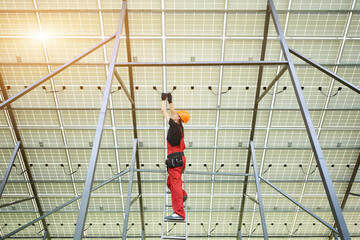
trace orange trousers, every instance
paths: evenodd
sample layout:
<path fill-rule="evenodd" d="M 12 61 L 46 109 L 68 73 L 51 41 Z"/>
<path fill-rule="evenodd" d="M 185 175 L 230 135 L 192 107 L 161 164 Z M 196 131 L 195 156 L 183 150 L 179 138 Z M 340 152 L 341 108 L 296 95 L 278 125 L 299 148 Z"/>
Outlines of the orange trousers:
<path fill-rule="evenodd" d="M 182 177 L 183 170 L 185 170 L 186 160 L 185 156 L 183 156 L 183 167 L 169 168 L 168 169 L 168 174 L 167 185 L 171 192 L 172 203 L 173 211 L 184 219 L 185 219 L 185 214 L 183 200 L 183 196 L 187 195 L 187 193 L 183 190 L 182 185 L 182 181 L 181 177 Z"/>

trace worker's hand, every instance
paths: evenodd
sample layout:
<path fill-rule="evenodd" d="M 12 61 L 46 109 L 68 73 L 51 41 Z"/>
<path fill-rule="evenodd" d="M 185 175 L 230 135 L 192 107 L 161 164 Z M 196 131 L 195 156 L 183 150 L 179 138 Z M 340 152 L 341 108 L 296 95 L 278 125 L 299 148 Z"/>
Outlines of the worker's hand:
<path fill-rule="evenodd" d="M 167 96 L 167 93 L 162 93 L 161 97 L 162 101 L 165 101 Z"/>
<path fill-rule="evenodd" d="M 172 103 L 172 95 L 169 91 L 169 93 L 167 93 L 167 98 L 169 103 Z"/>

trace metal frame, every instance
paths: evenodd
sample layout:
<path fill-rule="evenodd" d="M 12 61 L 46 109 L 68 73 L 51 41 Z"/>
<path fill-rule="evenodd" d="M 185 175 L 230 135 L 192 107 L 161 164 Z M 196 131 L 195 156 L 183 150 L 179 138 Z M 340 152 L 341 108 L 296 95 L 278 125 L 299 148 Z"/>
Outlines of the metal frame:
<path fill-rule="evenodd" d="M 137 126 L 136 115 L 135 100 L 132 67 L 145 67 L 208 66 L 259 66 L 258 78 L 254 104 L 254 108 L 248 109 L 253 111 L 252 123 L 247 158 L 246 173 L 241 174 L 235 173 L 226 173 L 210 172 L 199 172 L 185 171 L 189 174 L 207 174 L 212 176 L 212 184 L 216 175 L 244 176 L 244 188 L 241 205 L 237 238 L 241 240 L 241 226 L 244 210 L 247 186 L 249 182 L 248 177 L 254 175 L 257 189 L 258 201 L 254 201 L 259 204 L 264 238 L 268 240 L 260 187 L 259 178 L 329 228 L 332 232 L 338 233 L 342 239 L 351 239 L 341 211 L 344 207 L 360 163 L 359 156 L 342 203 L 341 208 L 337 199 L 311 119 L 310 114 L 302 93 L 293 62 L 289 53 L 291 53 L 358 93 L 360 93 L 360 89 L 318 64 L 287 46 L 273 1 L 269 0 L 266 13 L 262 46 L 260 61 L 241 61 L 227 62 L 222 60 L 218 62 L 177 62 L 131 63 L 131 52 L 127 5 L 125 0 L 122 5 L 118 28 L 116 33 L 46 76 L 10 98 L 7 97 L 5 87 L 1 78 L 1 89 L 4 95 L 5 101 L 0 104 L 0 108 L 8 111 L 18 140 L 21 141 L 10 104 L 94 51 L 115 38 L 115 42 L 110 63 L 101 65 L 109 65 L 107 79 L 97 127 L 89 165 L 88 173 L 85 183 L 84 193 L 46 214 L 42 213 L 30 171 L 28 171 L 30 184 L 33 189 L 34 197 L 17 201 L 18 202 L 34 199 L 41 215 L 40 217 L 5 236 L 4 238 L 8 237 L 38 221 L 43 221 L 44 231 L 43 239 L 50 238 L 44 218 L 82 197 L 81 205 L 74 235 L 74 239 L 82 239 L 91 192 L 130 171 L 130 176 L 124 224 L 123 239 L 127 238 L 126 231 L 131 205 L 139 199 L 142 228 L 141 238 L 150 237 L 145 235 L 144 212 L 142 203 L 141 182 L 140 172 L 165 172 L 160 170 L 140 169 L 139 152 L 137 146 Z M 261 176 L 257 170 L 255 154 L 255 148 L 253 143 L 257 113 L 264 109 L 258 109 L 258 104 L 265 95 L 287 70 L 289 72 L 311 144 L 311 148 L 314 152 L 322 179 L 338 231 Z M 92 189 L 97 158 L 100 148 L 101 138 L 104 127 L 104 121 L 107 110 L 116 108 L 107 108 L 114 74 L 122 87 L 131 104 L 131 109 L 119 109 L 132 111 L 134 142 L 131 169 L 118 174 L 109 180 Z M 287 61 L 265 61 L 266 44 L 268 39 L 268 34 L 270 15 L 273 20 L 284 57 Z M 263 67 L 267 65 L 284 65 L 264 92 L 260 95 Z M 129 62 L 123 63 L 116 63 L 120 40 L 121 29 L 125 23 L 127 57 Z M 129 71 L 130 93 L 126 88 L 115 68 L 117 67 L 127 67 Z M 138 196 L 131 201 L 131 194 L 134 172 L 137 172 Z M 17 146 L 21 152 L 26 168 L 29 169 L 22 143 L 18 142 Z M 249 174 L 250 162 L 251 157 L 253 160 L 254 174 Z M 116 10 L 96 10 L 97 12 L 106 11 L 112 11 L 119 12 Z M 218 113 L 221 108 L 212 108 Z M 218 149 L 215 137 L 215 145 L 213 149 Z M 1 190 L 7 181 L 3 180 Z M 233 11 L 220 11 L 228 14 Z M 219 86 L 220 92 L 221 79 L 220 75 Z M 166 10 L 155 10 L 162 13 Z M 125 149 L 117 147 L 109 149 Z M 38 14 L 40 10 L 33 10 Z M 52 63 L 45 63 L 49 67 Z M 200 111 L 209 109 L 196 109 Z M 65 147 L 60 149 L 73 149 Z M 136 170 L 134 164 L 136 157 Z M 190 12 L 198 12 L 191 9 Z M 59 107 L 53 109 L 59 111 Z M 9 164 L 10 170 L 13 164 Z M 25 64 L 31 65 L 31 63 L 20 63 Z M 270 148 L 259 148 L 265 150 Z M 18 65 L 13 63 L 9 65 Z M 352 13 L 353 11 L 345 11 Z M 291 111 L 286 109 L 282 110 Z"/>
<path fill-rule="evenodd" d="M 133 136 L 136 140 L 138 138 L 137 129 L 137 121 L 135 107 L 135 97 L 133 75 L 132 67 L 128 65 L 128 72 L 130 88 L 130 94 L 132 101 L 130 101 L 131 103 L 132 114 L 133 132 Z M 141 222 L 141 229 L 145 237 L 145 224 L 143 208 L 142 188 L 141 183 L 141 176 L 140 172 L 137 172 L 138 195 L 139 197 L 140 216 Z M 128 63 L 131 63 L 132 59 L 131 53 L 130 36 L 129 27 L 128 12 L 126 8 L 125 14 L 125 18 L 124 22 L 125 26 L 126 41 L 126 45 L 127 57 Z M 136 151 L 136 168 L 140 169 L 140 166 L 139 151 Z M 124 3 L 125 0 L 123 0 Z"/>
<path fill-rule="evenodd" d="M 268 237 L 266 222 L 265 218 L 264 209 L 261 191 L 260 184 L 259 172 L 258 172 L 256 159 L 254 145 L 253 141 L 250 141 L 250 147 L 252 156 L 253 168 L 256 186 L 258 200 L 257 203 L 259 206 L 261 220 L 262 230 L 263 228 L 264 239 L 266 240 L 270 237 Z"/>
<path fill-rule="evenodd" d="M 257 99 L 259 99 L 260 93 L 261 84 L 263 72 L 263 66 L 259 66 L 258 76 L 255 96 L 254 101 L 254 108 L 252 117 L 251 130 L 249 138 L 249 144 L 248 148 L 246 164 L 246 168 L 245 173 L 249 173 L 251 157 L 251 148 L 250 143 L 254 140 L 256 120 L 257 118 L 257 114 L 258 104 Z M 260 61 L 264 61 L 266 49 L 268 32 L 269 29 L 270 15 L 269 7 L 267 7 L 264 26 L 262 46 L 261 52 Z M 241 207 L 238 224 L 238 231 L 241 231 L 242 224 L 244 212 L 246 196 L 248 183 L 248 177 L 245 177 L 245 180 L 243 186 L 243 194 L 241 202 Z"/>
<path fill-rule="evenodd" d="M 22 142 L 18 141 L 15 147 L 12 155 L 9 164 L 2 181 L 1 183 L 0 190 L 0 199 L 2 195 L 6 184 L 7 182 L 11 171 L 18 151 L 21 143 Z"/>
<path fill-rule="evenodd" d="M 135 161 L 137 149 L 138 142 L 137 139 L 134 139 L 133 150 L 132 154 L 132 158 L 130 170 L 129 182 L 128 187 L 127 200 L 125 212 L 125 217 L 123 225 L 122 238 L 122 240 L 126 240 L 127 236 L 127 229 L 129 216 L 130 208 L 134 201 L 135 201 L 139 198 L 135 198 L 133 202 L 131 199 L 131 196 L 133 183 L 133 179 L 135 166 Z"/>
<path fill-rule="evenodd" d="M 115 67 L 115 63 L 118 53 L 120 42 L 120 37 L 124 23 L 127 5 L 127 1 L 123 1 L 121 10 L 120 17 L 115 36 L 115 41 L 110 62 L 107 79 L 104 92 L 97 126 L 94 140 L 86 179 L 83 192 L 83 198 L 81 202 L 74 235 L 74 240 L 80 240 L 83 236 L 87 213 L 88 208 L 90 201 L 91 190 L 93 183 L 95 172 L 98 155 L 99 153 L 102 136 L 109 99 Z"/>
<path fill-rule="evenodd" d="M 268 4 L 278 37 L 284 57 L 288 62 L 288 69 L 289 73 L 297 99 L 301 112 L 308 135 L 318 166 L 319 171 L 321 176 L 331 209 L 337 226 L 339 230 L 339 234 L 342 240 L 346 240 L 350 239 L 350 235 L 342 212 L 340 206 L 339 202 L 337 198 L 335 190 L 331 180 L 329 172 L 327 168 L 323 154 L 311 118 L 297 75 L 295 67 L 292 61 L 290 53 L 289 48 L 286 42 L 273 0 L 268 0 Z"/>

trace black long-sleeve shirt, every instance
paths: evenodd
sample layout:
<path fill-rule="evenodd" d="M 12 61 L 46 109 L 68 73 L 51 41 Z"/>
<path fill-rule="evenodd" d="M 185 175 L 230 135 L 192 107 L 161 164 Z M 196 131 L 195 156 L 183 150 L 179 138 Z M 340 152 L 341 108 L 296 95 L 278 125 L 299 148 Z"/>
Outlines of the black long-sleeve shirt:
<path fill-rule="evenodd" d="M 177 124 L 174 120 L 170 118 L 169 121 L 169 128 L 168 132 L 167 139 L 171 146 L 174 146 L 172 147 L 179 145 L 181 140 L 182 136 L 183 127 L 182 124 Z"/>

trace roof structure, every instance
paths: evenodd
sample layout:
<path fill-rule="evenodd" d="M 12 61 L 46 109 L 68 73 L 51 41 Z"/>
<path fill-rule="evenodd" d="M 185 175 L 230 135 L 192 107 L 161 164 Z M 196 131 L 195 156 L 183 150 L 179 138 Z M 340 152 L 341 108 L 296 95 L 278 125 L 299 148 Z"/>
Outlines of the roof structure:
<path fill-rule="evenodd" d="M 21 239 L 76 239 L 87 238 L 108 239 L 126 237 L 130 239 L 160 239 L 163 208 L 167 124 L 161 113 L 161 92 L 172 92 L 175 109 L 189 111 L 191 118 L 185 129 L 189 238 L 202 240 L 219 239 L 333 239 L 339 236 L 343 239 L 360 239 L 360 175 L 358 171 L 360 160 L 360 2 L 355 0 L 255 0 L 251 1 L 217 0 L 178 1 L 172 0 L 105 0 L 1 0 L 0 8 L 0 175 L 3 179 L 0 194 L 0 236 Z M 184 226 L 168 224 L 165 229 L 181 236 Z M 251 164 L 255 158 L 259 177 Z M 90 194 L 90 188 L 106 183 Z M 53 210 L 65 203 L 69 204 L 53 213 Z M 331 228 L 337 228 L 335 237 Z"/>

